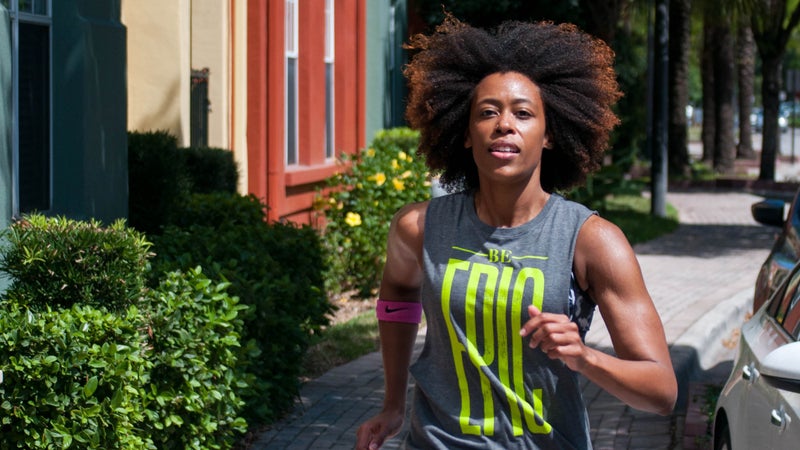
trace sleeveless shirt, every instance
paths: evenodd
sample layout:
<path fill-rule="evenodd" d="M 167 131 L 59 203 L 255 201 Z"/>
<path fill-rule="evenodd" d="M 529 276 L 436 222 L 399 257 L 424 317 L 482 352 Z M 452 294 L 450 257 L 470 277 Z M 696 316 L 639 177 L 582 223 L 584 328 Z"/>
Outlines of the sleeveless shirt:
<path fill-rule="evenodd" d="M 483 223 L 475 213 L 473 193 L 464 192 L 431 199 L 426 215 L 424 233 L 422 301 L 427 327 L 424 348 L 410 370 L 415 381 L 410 431 L 404 443 L 404 448 L 439 449 L 590 449 L 589 422 L 577 375 L 559 360 L 551 360 L 543 351 L 528 347 L 529 337 L 522 338 L 518 332 L 529 318 L 527 307 L 532 304 L 545 312 L 565 314 L 578 324 L 583 338 L 590 324 L 595 304 L 577 286 L 572 275 L 574 250 L 579 229 L 593 211 L 553 193 L 541 212 L 532 220 L 518 227 L 496 228 Z"/>

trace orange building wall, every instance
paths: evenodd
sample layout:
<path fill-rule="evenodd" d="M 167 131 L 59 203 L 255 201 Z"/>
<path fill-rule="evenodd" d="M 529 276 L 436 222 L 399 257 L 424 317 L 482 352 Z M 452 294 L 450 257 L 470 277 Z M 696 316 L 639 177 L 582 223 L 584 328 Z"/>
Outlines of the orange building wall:
<path fill-rule="evenodd" d="M 317 186 L 338 169 L 335 160 L 325 158 L 325 75 L 324 48 L 325 19 L 324 2 L 317 0 L 299 0 L 298 111 L 298 164 L 287 167 L 285 163 L 285 82 L 284 1 L 251 0 L 248 4 L 248 191 L 267 201 L 269 220 L 287 220 L 299 223 L 311 223 L 313 219 L 312 205 Z M 354 152 L 365 145 L 365 106 L 363 77 L 365 72 L 365 26 L 366 0 L 335 0 L 334 12 L 335 28 L 335 154 Z"/>

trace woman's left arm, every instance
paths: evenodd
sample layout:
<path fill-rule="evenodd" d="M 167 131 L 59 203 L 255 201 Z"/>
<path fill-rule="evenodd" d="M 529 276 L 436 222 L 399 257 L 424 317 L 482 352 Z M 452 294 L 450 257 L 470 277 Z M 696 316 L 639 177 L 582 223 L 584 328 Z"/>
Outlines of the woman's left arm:
<path fill-rule="evenodd" d="M 612 356 L 584 345 L 578 334 L 576 325 L 563 315 L 541 313 L 531 306 L 531 318 L 521 331 L 521 335 L 531 335 L 530 346 L 542 348 L 551 358 L 561 359 L 571 368 L 634 408 L 664 415 L 672 413 L 677 397 L 677 383 L 661 321 L 645 285 L 638 261 L 624 234 L 613 224 L 595 215 L 588 219 L 579 232 L 574 259 L 575 276 L 581 288 L 585 289 L 598 306 L 610 335 L 616 355 Z"/>

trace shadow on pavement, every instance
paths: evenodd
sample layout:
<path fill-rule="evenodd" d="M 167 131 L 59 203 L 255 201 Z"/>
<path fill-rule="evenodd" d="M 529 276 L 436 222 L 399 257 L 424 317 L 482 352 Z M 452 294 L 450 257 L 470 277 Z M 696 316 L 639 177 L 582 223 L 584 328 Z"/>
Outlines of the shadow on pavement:
<path fill-rule="evenodd" d="M 677 230 L 673 233 L 636 246 L 635 250 L 637 254 L 646 255 L 662 255 L 700 257 L 705 258 L 724 256 L 744 250 L 763 250 L 771 247 L 778 232 L 778 228 L 756 225 L 681 224 Z"/>

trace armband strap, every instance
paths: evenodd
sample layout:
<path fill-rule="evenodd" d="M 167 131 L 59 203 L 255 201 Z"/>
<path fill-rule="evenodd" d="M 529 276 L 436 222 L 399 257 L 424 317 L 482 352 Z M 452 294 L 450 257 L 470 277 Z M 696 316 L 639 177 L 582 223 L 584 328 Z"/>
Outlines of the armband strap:
<path fill-rule="evenodd" d="M 377 318 L 381 321 L 411 323 L 418 324 L 421 322 L 422 310 L 422 305 L 418 302 L 390 301 L 378 299 L 377 303 L 376 312 Z"/>

